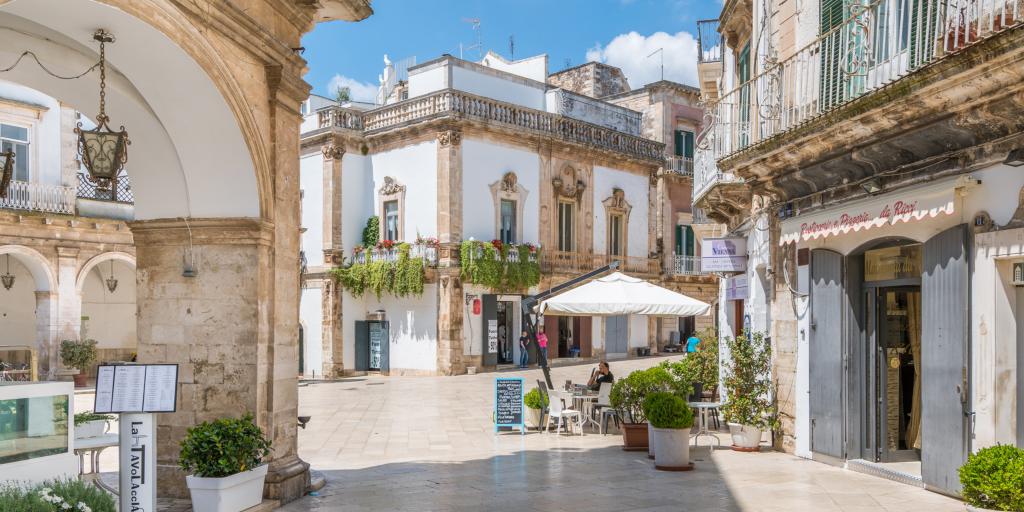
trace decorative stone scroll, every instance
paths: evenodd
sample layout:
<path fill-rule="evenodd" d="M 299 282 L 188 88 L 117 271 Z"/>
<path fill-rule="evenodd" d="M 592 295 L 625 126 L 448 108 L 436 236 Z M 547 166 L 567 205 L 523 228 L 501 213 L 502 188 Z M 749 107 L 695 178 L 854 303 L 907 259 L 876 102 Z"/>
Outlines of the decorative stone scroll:
<path fill-rule="evenodd" d="M 342 158 L 345 153 L 344 147 L 336 145 L 332 143 L 328 143 L 321 148 L 324 159 L 331 159 L 338 160 Z"/>
<path fill-rule="evenodd" d="M 580 173 L 573 167 L 568 165 L 563 167 L 559 175 L 552 179 L 553 187 L 556 195 L 575 200 L 581 199 L 583 193 L 587 186 L 579 176 Z"/>
<path fill-rule="evenodd" d="M 461 132 L 457 130 L 446 130 L 437 133 L 437 140 L 441 146 L 458 146 L 461 142 Z"/>

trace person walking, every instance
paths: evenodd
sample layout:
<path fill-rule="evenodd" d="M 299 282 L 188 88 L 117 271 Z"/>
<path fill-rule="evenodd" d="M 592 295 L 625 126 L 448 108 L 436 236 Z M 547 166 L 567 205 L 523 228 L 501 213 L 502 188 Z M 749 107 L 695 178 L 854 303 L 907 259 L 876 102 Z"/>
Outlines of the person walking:
<path fill-rule="evenodd" d="M 538 348 L 538 355 L 540 363 L 542 367 L 547 367 L 547 349 L 548 339 L 545 332 L 542 331 L 537 334 Z"/>
<path fill-rule="evenodd" d="M 519 338 L 519 342 L 520 356 L 519 367 L 524 369 L 528 368 L 529 356 L 528 349 L 530 341 L 526 330 L 522 330 L 521 335 Z"/>

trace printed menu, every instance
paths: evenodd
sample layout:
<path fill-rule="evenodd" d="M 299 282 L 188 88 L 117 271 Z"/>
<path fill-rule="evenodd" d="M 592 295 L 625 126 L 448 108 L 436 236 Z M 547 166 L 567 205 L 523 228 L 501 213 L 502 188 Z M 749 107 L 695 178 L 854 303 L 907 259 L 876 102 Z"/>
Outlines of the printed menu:
<path fill-rule="evenodd" d="M 173 364 L 151 365 L 129 365 L 101 365 L 98 369 L 97 384 L 94 407 L 95 413 L 175 412 L 176 408 L 177 374 L 178 366 Z"/>

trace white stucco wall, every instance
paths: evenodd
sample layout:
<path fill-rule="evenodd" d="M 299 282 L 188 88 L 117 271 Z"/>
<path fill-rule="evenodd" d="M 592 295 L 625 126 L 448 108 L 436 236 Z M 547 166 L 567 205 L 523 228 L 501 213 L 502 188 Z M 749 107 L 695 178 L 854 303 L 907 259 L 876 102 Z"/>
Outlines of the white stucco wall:
<path fill-rule="evenodd" d="M 304 351 L 302 355 L 304 364 L 304 376 L 308 378 L 319 377 L 323 375 L 322 310 L 322 303 L 321 296 L 323 291 L 319 288 L 305 288 L 301 290 L 300 301 L 300 323 L 303 329 L 304 343 Z"/>
<path fill-rule="evenodd" d="M 638 347 L 647 347 L 649 337 L 647 316 L 638 315 L 630 315 L 628 320 L 629 328 L 629 348 L 632 349 Z"/>
<path fill-rule="evenodd" d="M 306 256 L 308 266 L 323 266 L 323 213 L 324 209 L 323 186 L 323 156 L 321 152 L 317 151 L 300 158 L 300 186 L 303 196 L 301 202 L 301 227 L 306 229 L 301 235 L 301 246 Z"/>
<path fill-rule="evenodd" d="M 633 135 L 640 136 L 642 115 L 641 113 L 616 105 L 561 89 L 553 89 L 546 92 L 546 108 L 548 112 L 559 114 L 616 130 Z"/>
<path fill-rule="evenodd" d="M 342 315 L 343 357 L 343 363 L 346 370 L 355 370 L 355 320 L 363 320 L 367 317 L 368 311 L 363 298 L 356 298 L 347 291 L 343 291 L 341 302 Z"/>
<path fill-rule="evenodd" d="M 482 355 L 483 349 L 482 333 L 484 328 L 482 313 L 474 315 L 472 312 L 472 303 L 466 304 L 464 299 L 463 313 L 463 355 L 479 356 Z M 482 295 L 492 292 L 484 287 L 467 283 L 464 287 L 464 296 L 473 296 L 482 300 Z"/>
<path fill-rule="evenodd" d="M 548 56 L 543 54 L 514 61 L 508 61 L 494 53 L 489 51 L 485 57 L 481 60 L 481 64 L 489 67 L 517 75 L 540 82 L 545 82 L 548 75 Z"/>
<path fill-rule="evenodd" d="M 541 110 L 545 109 L 545 94 L 546 86 L 540 82 L 522 83 L 518 80 L 513 80 L 483 72 L 458 66 L 452 66 L 452 87 L 459 90 L 486 97 L 535 109 Z"/>
<path fill-rule="evenodd" d="M 36 303 L 35 294 L 36 287 L 33 277 L 28 269 L 18 261 L 16 256 L 0 255 L 0 273 L 7 272 L 7 262 L 9 257 L 10 267 L 9 272 L 16 277 L 14 285 L 9 291 L 0 287 L 0 346 L 25 345 L 35 347 L 37 341 L 35 307 Z M 6 356 L 0 353 L 0 357 Z"/>
<path fill-rule="evenodd" d="M 443 65 L 432 66 L 428 65 L 422 68 L 409 71 L 408 92 L 408 97 L 412 98 L 416 97 L 447 88 L 449 86 L 448 77 L 448 67 Z"/>
<path fill-rule="evenodd" d="M 376 192 L 374 188 L 372 166 L 372 158 L 358 154 L 347 152 L 344 156 L 342 162 L 342 202 L 341 206 L 342 226 L 342 244 L 347 256 L 350 255 L 353 248 L 362 243 L 362 234 L 368 220 L 375 212 Z"/>
<path fill-rule="evenodd" d="M 95 266 L 88 274 L 83 284 L 81 312 L 82 317 L 82 338 L 98 340 L 98 348 L 112 348 L 135 349 L 137 345 L 136 324 L 136 275 L 134 267 L 121 261 L 113 261 L 113 272 L 118 284 L 113 294 L 108 290 L 105 281 L 111 274 L 111 262 L 102 262 Z"/>
<path fill-rule="evenodd" d="M 463 139 L 463 236 L 467 239 L 472 237 L 478 240 L 490 240 L 497 237 L 496 226 L 496 209 L 490 188 L 493 183 L 500 181 L 505 173 L 511 171 L 516 173 L 519 182 L 527 191 L 525 203 L 516 206 L 523 209 L 523 238 L 520 242 L 538 242 L 539 234 L 539 155 L 533 152 L 476 139 Z"/>
<path fill-rule="evenodd" d="M 57 185 L 61 184 L 60 139 L 60 104 L 56 99 L 35 90 L 9 82 L 0 80 L 0 121 L 29 128 L 30 181 L 39 183 Z M 3 99 L 44 107 L 34 112 L 30 107 L 17 106 L 3 103 Z"/>
<path fill-rule="evenodd" d="M 390 343 L 389 362 L 391 371 L 410 370 L 433 372 L 437 370 L 437 284 L 427 284 L 421 296 L 400 298 L 383 296 L 379 302 L 371 293 L 367 295 L 365 303 L 368 311 L 384 310 L 390 327 Z"/>
<path fill-rule="evenodd" d="M 371 155 L 373 183 L 371 200 L 374 204 L 374 213 L 381 216 L 380 205 L 375 204 L 377 192 L 384 183 L 384 177 L 389 176 L 406 187 L 404 219 L 404 238 L 408 241 L 414 240 L 416 235 L 437 237 L 437 152 L 436 141 L 431 141 Z M 365 224 L 365 218 L 358 222 Z M 345 197 L 349 197 L 349 193 L 344 193 Z"/>
<path fill-rule="evenodd" d="M 595 166 L 593 183 L 594 205 L 594 251 L 598 254 L 605 254 L 607 250 L 607 223 L 605 207 L 601 202 L 612 196 L 613 188 L 621 188 L 624 192 L 626 201 L 631 207 L 628 222 L 626 256 L 646 257 L 648 253 L 648 201 L 649 181 L 647 177 L 605 167 Z"/>

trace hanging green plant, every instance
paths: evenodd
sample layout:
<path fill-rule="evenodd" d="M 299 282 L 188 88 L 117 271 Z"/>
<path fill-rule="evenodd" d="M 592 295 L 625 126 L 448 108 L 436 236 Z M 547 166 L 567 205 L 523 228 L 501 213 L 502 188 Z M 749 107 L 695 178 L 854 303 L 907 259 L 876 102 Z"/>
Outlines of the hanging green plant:
<path fill-rule="evenodd" d="M 423 295 L 425 276 L 424 261 L 422 257 L 410 257 L 411 247 L 409 243 L 402 243 L 397 246 L 397 258 L 393 261 L 378 260 L 365 262 L 372 259 L 369 253 L 363 262 L 357 261 L 347 266 L 331 270 L 336 282 L 354 296 L 359 297 L 370 290 L 379 300 L 385 292 L 397 297 L 416 296 Z"/>
<path fill-rule="evenodd" d="M 362 246 L 368 248 L 376 246 L 379 240 L 379 216 L 372 216 L 368 218 L 362 234 Z"/>
<path fill-rule="evenodd" d="M 460 249 L 462 276 L 464 282 L 482 285 L 497 291 L 509 291 L 524 290 L 540 283 L 539 249 L 531 244 L 504 244 L 497 240 L 483 242 L 470 240 L 462 242 Z"/>

